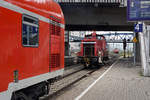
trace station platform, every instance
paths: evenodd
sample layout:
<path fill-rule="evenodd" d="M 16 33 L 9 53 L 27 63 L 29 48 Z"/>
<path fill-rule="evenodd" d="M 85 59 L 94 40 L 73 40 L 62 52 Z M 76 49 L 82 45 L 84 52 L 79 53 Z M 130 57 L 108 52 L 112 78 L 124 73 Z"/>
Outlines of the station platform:
<path fill-rule="evenodd" d="M 134 66 L 132 61 L 126 58 L 120 58 L 116 63 L 112 65 L 104 75 L 97 80 L 96 79 L 95 83 L 90 86 L 78 96 L 75 100 L 150 100 L 150 77 L 146 77 L 142 76 L 141 71 L 141 66 Z"/>

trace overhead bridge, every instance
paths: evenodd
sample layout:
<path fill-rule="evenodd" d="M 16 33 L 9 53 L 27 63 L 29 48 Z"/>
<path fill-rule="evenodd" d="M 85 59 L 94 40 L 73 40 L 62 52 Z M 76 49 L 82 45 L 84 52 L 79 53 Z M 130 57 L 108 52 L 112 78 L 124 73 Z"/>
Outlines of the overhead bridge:
<path fill-rule="evenodd" d="M 77 31 L 98 30 L 96 31 L 132 31 L 133 29 L 133 23 L 128 23 L 127 20 L 126 12 L 127 0 L 57 0 L 61 6 L 65 16 L 66 26 L 66 30 Z"/>
<path fill-rule="evenodd" d="M 114 6 L 112 7 L 119 6 L 124 6 L 126 5 L 123 5 L 127 3 L 125 1 L 127 0 L 57 0 L 61 5 L 62 6 L 66 6 L 66 5 L 71 7 L 75 6 L 74 7 L 80 6 L 81 7 L 86 7 L 84 6 L 88 7 L 92 7 L 105 6 L 105 7 L 108 6 L 106 7 Z"/>
<path fill-rule="evenodd" d="M 116 3 L 121 4 L 126 4 L 126 0 L 56 0 L 60 3 L 97 3 L 95 4 L 102 3 L 113 3 L 111 4 L 115 3 L 118 4 Z"/>

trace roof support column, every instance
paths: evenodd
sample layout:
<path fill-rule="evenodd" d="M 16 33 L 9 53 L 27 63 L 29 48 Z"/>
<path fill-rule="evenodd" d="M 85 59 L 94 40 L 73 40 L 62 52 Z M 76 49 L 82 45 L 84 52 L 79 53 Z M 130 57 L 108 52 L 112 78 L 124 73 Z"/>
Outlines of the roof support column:
<path fill-rule="evenodd" d="M 139 32 L 140 42 L 141 55 L 141 59 L 143 70 L 143 75 L 146 76 L 150 76 L 150 67 L 148 61 L 148 59 L 147 50 L 148 52 L 147 48 L 148 44 L 147 46 L 147 33 L 146 26 L 143 22 L 143 32 Z M 142 24 L 142 22 L 139 22 L 139 24 Z"/>

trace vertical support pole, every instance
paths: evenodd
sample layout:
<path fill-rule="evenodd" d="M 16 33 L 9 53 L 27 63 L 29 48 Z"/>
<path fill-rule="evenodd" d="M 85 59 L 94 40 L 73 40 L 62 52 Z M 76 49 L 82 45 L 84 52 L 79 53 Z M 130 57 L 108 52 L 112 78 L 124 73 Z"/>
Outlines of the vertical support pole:
<path fill-rule="evenodd" d="M 123 43 L 124 55 L 124 59 L 126 56 L 126 49 L 127 43 L 126 42 L 126 38 L 123 39 Z"/>
<path fill-rule="evenodd" d="M 124 58 L 126 58 L 125 53 L 126 53 L 124 48 Z"/>
<path fill-rule="evenodd" d="M 148 63 L 150 67 L 150 26 L 148 24 L 147 28 L 148 34 L 148 55 L 147 53 L 148 57 Z"/>
<path fill-rule="evenodd" d="M 71 34 L 69 30 L 68 33 L 68 56 L 70 56 L 71 55 L 70 50 L 70 42 L 69 39 L 70 41 L 69 37 L 70 39 L 70 34 Z"/>
<path fill-rule="evenodd" d="M 65 56 L 69 56 L 69 31 L 67 29 L 65 32 Z"/>
<path fill-rule="evenodd" d="M 129 52 L 130 54 L 129 48 L 130 50 L 130 43 L 128 43 L 128 59 L 129 57 Z"/>
<path fill-rule="evenodd" d="M 144 76 L 150 76 L 150 72 L 149 74 L 150 70 L 148 67 L 146 53 L 146 46 L 145 42 L 146 36 L 145 38 L 146 31 L 144 23 L 143 24 L 143 32 L 139 32 L 140 40 L 141 56 L 141 59 L 142 65 L 144 72 L 143 71 Z M 139 22 L 139 24 L 142 24 L 142 22 Z"/>
<path fill-rule="evenodd" d="M 134 45 L 134 65 L 136 65 L 136 43 L 132 44 Z M 136 37 L 136 33 L 134 33 L 134 37 Z"/>

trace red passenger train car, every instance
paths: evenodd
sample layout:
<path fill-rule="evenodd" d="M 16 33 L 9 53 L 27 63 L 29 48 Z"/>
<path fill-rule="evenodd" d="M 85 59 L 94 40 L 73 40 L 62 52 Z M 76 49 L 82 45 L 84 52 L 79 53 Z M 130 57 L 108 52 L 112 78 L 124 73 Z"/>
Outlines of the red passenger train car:
<path fill-rule="evenodd" d="M 51 79 L 59 76 L 63 74 L 64 68 L 64 17 L 61 9 L 58 3 L 54 0 L 0 0 L 0 47 L 1 45 L 0 52 L 0 100 L 38 100 L 38 97 L 44 95 L 48 90 L 48 83 Z"/>
<path fill-rule="evenodd" d="M 105 63 L 103 62 L 108 59 L 108 53 L 106 40 L 104 36 L 102 35 L 97 35 L 96 32 L 94 32 L 90 35 L 85 35 L 85 37 L 81 42 L 81 50 L 78 55 L 79 61 L 85 65 L 87 67 L 88 67 L 92 65 L 97 65 L 101 63 Z"/>

